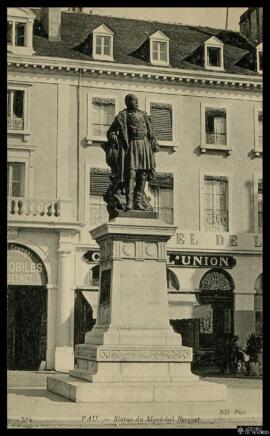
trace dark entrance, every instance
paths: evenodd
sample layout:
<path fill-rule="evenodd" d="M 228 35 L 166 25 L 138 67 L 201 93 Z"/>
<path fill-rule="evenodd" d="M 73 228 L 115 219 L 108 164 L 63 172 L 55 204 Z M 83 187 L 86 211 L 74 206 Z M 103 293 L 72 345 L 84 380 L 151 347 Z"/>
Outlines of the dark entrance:
<path fill-rule="evenodd" d="M 46 286 L 23 286 L 9 285 L 7 291 L 7 352 L 7 366 L 9 370 L 38 370 L 42 362 L 46 360 L 47 332 L 47 291 Z"/>
<path fill-rule="evenodd" d="M 83 295 L 83 291 L 77 289 L 75 292 L 74 318 L 74 345 L 84 343 L 84 340 L 86 332 L 91 331 L 96 321 L 93 317 L 93 311 L 91 306 Z"/>
<path fill-rule="evenodd" d="M 227 335 L 233 335 L 233 292 L 234 286 L 231 276 L 226 271 L 219 269 L 213 269 L 206 273 L 203 277 L 200 284 L 200 292 L 198 296 L 199 303 L 203 306 L 201 307 L 203 315 L 199 320 L 199 349 L 212 351 L 216 340 Z"/>

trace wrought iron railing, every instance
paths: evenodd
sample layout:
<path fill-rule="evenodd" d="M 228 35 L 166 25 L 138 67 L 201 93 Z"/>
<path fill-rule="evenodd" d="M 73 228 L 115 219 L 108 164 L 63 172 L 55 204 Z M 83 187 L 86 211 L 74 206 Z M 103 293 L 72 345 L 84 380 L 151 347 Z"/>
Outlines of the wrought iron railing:
<path fill-rule="evenodd" d="M 24 119 L 22 118 L 12 117 L 8 117 L 8 129 L 11 130 L 23 130 L 24 128 Z"/>
<path fill-rule="evenodd" d="M 206 143 L 209 144 L 213 144 L 226 145 L 226 133 L 206 133 Z"/>

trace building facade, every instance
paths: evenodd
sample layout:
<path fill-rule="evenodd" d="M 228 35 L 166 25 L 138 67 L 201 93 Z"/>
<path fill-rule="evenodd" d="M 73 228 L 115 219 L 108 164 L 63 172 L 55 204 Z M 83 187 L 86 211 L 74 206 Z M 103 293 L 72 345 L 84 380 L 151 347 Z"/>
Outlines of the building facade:
<path fill-rule="evenodd" d="M 155 180 L 147 185 L 147 193 L 161 220 L 176 226 L 176 235 L 167 243 L 167 283 L 169 319 L 179 325 L 184 345 L 191 345 L 197 355 L 212 351 L 215 338 L 231 332 L 237 335 L 243 347 L 250 332 L 262 335 L 262 67 L 259 48 L 238 32 L 67 12 L 54 8 L 31 9 L 27 8 L 9 8 L 8 13 L 8 277 L 8 363 L 10 369 L 37 369 L 42 367 L 64 371 L 74 367 L 74 344 L 83 342 L 85 332 L 92 328 L 96 315 L 98 296 L 99 258 L 98 247 L 88 231 L 109 218 L 102 198 L 109 182 L 109 172 L 101 145 L 106 140 L 106 132 L 115 115 L 124 107 L 124 97 L 131 92 L 138 96 L 140 108 L 150 114 L 161 149 L 156 155 L 157 172 Z"/>

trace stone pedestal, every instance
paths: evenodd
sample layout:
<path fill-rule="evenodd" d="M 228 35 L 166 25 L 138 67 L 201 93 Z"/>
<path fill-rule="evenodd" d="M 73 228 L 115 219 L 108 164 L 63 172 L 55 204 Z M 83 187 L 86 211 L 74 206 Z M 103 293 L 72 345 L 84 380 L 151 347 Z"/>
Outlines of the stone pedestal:
<path fill-rule="evenodd" d="M 86 335 L 84 344 L 77 345 L 75 351 L 77 366 L 69 372 L 71 377 L 66 376 L 61 378 L 48 377 L 48 389 L 75 401 L 94 402 L 102 401 L 106 402 L 115 401 L 123 402 L 160 401 L 189 401 L 193 398 L 197 400 L 222 400 L 226 398 L 226 387 L 210 383 L 211 395 L 209 393 L 209 384 L 201 381 L 191 371 L 192 349 L 181 345 L 181 336 L 173 331 L 169 323 L 166 275 L 166 253 L 165 244 L 175 231 L 175 227 L 160 222 L 156 219 L 118 217 L 113 220 L 94 229 L 91 234 L 100 246 L 100 288 L 97 321 L 93 330 Z"/>

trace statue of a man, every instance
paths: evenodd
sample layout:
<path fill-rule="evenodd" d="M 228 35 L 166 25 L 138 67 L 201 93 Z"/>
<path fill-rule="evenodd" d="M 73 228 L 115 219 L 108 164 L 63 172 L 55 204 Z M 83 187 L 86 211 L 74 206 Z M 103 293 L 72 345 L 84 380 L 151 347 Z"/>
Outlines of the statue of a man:
<path fill-rule="evenodd" d="M 155 169 L 155 159 L 154 154 L 158 149 L 157 141 L 155 137 L 150 119 L 146 112 L 139 110 L 138 105 L 138 98 L 132 94 L 128 94 L 125 98 L 126 109 L 122 110 L 115 118 L 107 133 L 108 142 L 106 148 L 107 162 L 111 167 L 113 175 L 117 174 L 117 178 L 123 185 L 126 199 L 125 210 L 137 209 L 138 210 L 146 210 L 143 201 L 143 197 L 146 181 L 153 178 Z M 111 158 L 108 163 L 108 157 Z"/>

